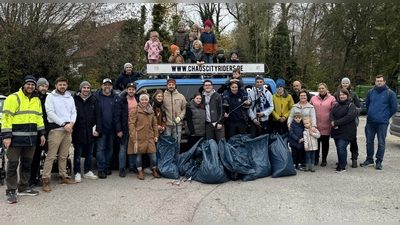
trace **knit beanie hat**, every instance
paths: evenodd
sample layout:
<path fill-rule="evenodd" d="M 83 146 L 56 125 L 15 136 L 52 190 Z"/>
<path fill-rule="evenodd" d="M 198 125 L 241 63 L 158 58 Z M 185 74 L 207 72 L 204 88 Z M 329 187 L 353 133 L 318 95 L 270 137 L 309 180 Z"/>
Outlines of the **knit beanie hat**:
<path fill-rule="evenodd" d="M 190 34 L 189 32 L 189 37 L 192 37 L 195 41 L 197 39 L 197 35 L 193 32 L 191 32 Z"/>
<path fill-rule="evenodd" d="M 81 83 L 79 87 L 79 91 L 80 90 L 85 86 L 89 86 L 91 89 L 91 86 L 89 82 L 88 81 L 85 81 L 81 82 Z"/>
<path fill-rule="evenodd" d="M 124 64 L 124 70 L 126 70 L 126 67 L 129 66 L 133 68 L 133 65 L 130 63 L 128 62 Z"/>
<path fill-rule="evenodd" d="M 346 77 L 342 79 L 341 82 L 342 83 L 347 82 L 345 83 L 351 84 L 349 78 Z"/>
<path fill-rule="evenodd" d="M 49 82 L 44 78 L 39 78 L 37 82 L 37 87 L 42 86 L 40 85 L 45 85 L 49 86 Z"/>
<path fill-rule="evenodd" d="M 209 27 L 211 28 L 212 27 L 212 23 L 211 20 L 206 20 L 204 23 L 204 27 L 208 26 Z"/>
<path fill-rule="evenodd" d="M 259 78 L 260 79 L 264 81 L 264 79 L 262 75 L 257 75 L 255 79 L 256 82 Z"/>
<path fill-rule="evenodd" d="M 280 78 L 276 80 L 276 87 L 283 87 L 284 89 L 285 85 L 285 80 L 284 80 L 281 78 Z"/>
<path fill-rule="evenodd" d="M 23 79 L 22 86 L 23 86 L 28 82 L 32 82 L 36 85 L 37 83 L 36 78 L 34 76 L 30 75 L 26 75 Z"/>
<path fill-rule="evenodd" d="M 185 27 L 185 23 L 183 21 L 179 21 L 178 24 L 178 28 L 180 25 L 184 25 Z"/>
<path fill-rule="evenodd" d="M 218 47 L 216 53 L 217 54 L 224 54 L 224 49 L 222 47 Z"/>
<path fill-rule="evenodd" d="M 176 50 L 179 50 L 179 47 L 176 45 L 171 45 L 171 52 L 174 53 L 175 53 Z"/>
<path fill-rule="evenodd" d="M 176 86 L 176 82 L 175 79 L 171 78 L 170 77 L 167 81 L 167 85 L 170 83 L 174 83 Z"/>

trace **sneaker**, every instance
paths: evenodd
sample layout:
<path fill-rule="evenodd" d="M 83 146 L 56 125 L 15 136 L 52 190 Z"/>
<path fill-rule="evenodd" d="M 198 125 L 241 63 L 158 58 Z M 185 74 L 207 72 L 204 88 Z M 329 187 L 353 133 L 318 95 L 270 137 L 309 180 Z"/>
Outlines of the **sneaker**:
<path fill-rule="evenodd" d="M 35 196 L 39 194 L 39 192 L 32 189 L 28 189 L 21 192 L 18 192 L 18 195 L 21 196 Z"/>
<path fill-rule="evenodd" d="M 94 180 L 98 179 L 98 176 L 94 175 L 93 172 L 90 171 L 86 173 L 82 176 L 86 179 L 90 179 Z"/>
<path fill-rule="evenodd" d="M 337 167 L 335 170 L 336 173 L 341 173 L 346 172 L 346 169 L 345 168 L 341 168 Z"/>
<path fill-rule="evenodd" d="M 298 164 L 297 168 L 299 171 L 303 171 L 304 169 L 301 164 Z"/>
<path fill-rule="evenodd" d="M 7 203 L 12 204 L 12 203 L 16 203 L 18 202 L 17 197 L 15 193 L 15 192 L 10 191 L 6 193 L 7 197 Z"/>
<path fill-rule="evenodd" d="M 372 165 L 373 167 L 374 163 L 375 162 L 368 160 L 367 160 L 360 164 L 361 167 L 370 166 Z"/>
<path fill-rule="evenodd" d="M 126 176 L 125 169 L 126 168 L 122 168 L 120 169 L 119 170 L 119 175 L 121 178 Z"/>
<path fill-rule="evenodd" d="M 106 173 L 104 172 L 106 171 L 98 171 L 98 177 L 101 179 L 106 179 L 107 177 Z"/>
<path fill-rule="evenodd" d="M 375 166 L 376 170 L 382 170 L 382 162 L 378 161 L 376 161 L 376 168 Z"/>
<path fill-rule="evenodd" d="M 75 175 L 75 181 L 78 183 L 82 181 L 81 175 L 82 174 L 78 173 L 76 174 Z"/>

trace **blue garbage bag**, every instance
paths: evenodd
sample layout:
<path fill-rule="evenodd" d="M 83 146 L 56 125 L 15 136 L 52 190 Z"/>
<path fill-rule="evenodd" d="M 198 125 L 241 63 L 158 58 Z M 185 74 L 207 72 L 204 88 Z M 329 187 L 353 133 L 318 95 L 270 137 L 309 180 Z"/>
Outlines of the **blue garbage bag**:
<path fill-rule="evenodd" d="M 157 142 L 157 149 L 156 153 L 157 159 L 157 167 L 161 176 L 167 178 L 174 179 L 178 179 L 180 176 L 178 167 L 176 163 L 176 159 L 178 154 L 178 144 L 176 139 L 171 136 L 167 136 L 164 135 L 160 136 Z"/>
<path fill-rule="evenodd" d="M 237 148 L 232 145 L 228 143 L 223 139 L 219 141 L 218 146 L 219 153 L 222 163 L 229 171 L 238 173 L 243 174 L 250 174 L 255 172 L 255 170 L 251 167 L 250 162 L 248 155 L 248 153 L 242 141 L 240 146 L 238 141 L 237 144 Z"/>
<path fill-rule="evenodd" d="M 245 148 L 248 152 L 250 159 L 250 164 L 255 171 L 254 173 L 247 174 L 242 177 L 242 181 L 249 181 L 254 180 L 258 178 L 266 177 L 271 175 L 271 164 L 269 159 L 268 150 L 269 134 L 265 134 L 258 137 L 244 141 Z"/>
<path fill-rule="evenodd" d="M 190 179 L 194 180 L 196 173 L 199 168 L 202 161 L 203 157 L 201 150 L 201 144 L 204 140 L 204 138 L 202 138 L 194 144 L 189 150 L 183 153 L 178 156 L 178 163 L 179 173 L 187 178 L 192 178 Z"/>
<path fill-rule="evenodd" d="M 225 174 L 224 168 L 220 159 L 218 155 L 218 146 L 215 140 L 212 139 L 201 142 L 201 150 L 203 158 L 199 168 L 196 173 L 194 180 L 203 183 L 213 184 L 222 183 L 226 182 L 230 180 L 226 173 Z"/>
<path fill-rule="evenodd" d="M 228 142 L 226 142 L 234 147 L 244 147 L 244 142 L 249 140 L 251 139 L 250 134 L 239 134 L 235 135 L 229 138 Z"/>
<path fill-rule="evenodd" d="M 272 172 L 272 178 L 275 178 L 285 176 L 291 176 L 297 174 L 294 166 L 292 156 L 288 146 L 287 139 L 287 134 L 282 136 L 278 134 L 271 134 L 269 139 L 270 143 L 269 148 L 269 156 L 271 164 Z"/>

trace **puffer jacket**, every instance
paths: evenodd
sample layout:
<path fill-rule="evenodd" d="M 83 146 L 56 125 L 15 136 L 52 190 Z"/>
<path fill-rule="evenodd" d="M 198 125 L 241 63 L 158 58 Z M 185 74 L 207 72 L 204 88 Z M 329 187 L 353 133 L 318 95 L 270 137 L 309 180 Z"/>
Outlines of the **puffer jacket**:
<path fill-rule="evenodd" d="M 185 30 L 181 31 L 180 30 L 175 33 L 173 44 L 178 46 L 180 50 L 180 51 L 184 51 L 184 50 L 188 51 L 189 49 L 189 35 Z"/>

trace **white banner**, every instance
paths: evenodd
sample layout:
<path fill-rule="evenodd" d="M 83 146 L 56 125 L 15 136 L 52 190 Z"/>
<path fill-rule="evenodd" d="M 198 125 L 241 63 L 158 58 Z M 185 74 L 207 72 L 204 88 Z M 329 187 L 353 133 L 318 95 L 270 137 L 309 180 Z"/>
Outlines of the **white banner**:
<path fill-rule="evenodd" d="M 204 73 L 221 74 L 232 73 L 232 69 L 239 68 L 242 73 L 264 73 L 264 64 L 262 63 L 246 64 L 248 63 L 226 63 L 224 64 L 204 64 L 201 66 L 194 64 L 147 64 L 147 74 L 175 74 L 173 73 L 181 74 L 195 74 Z"/>

